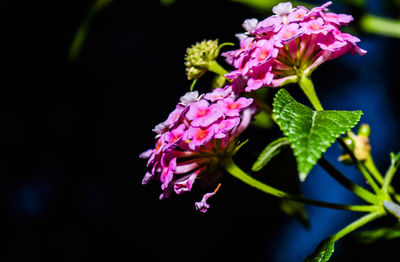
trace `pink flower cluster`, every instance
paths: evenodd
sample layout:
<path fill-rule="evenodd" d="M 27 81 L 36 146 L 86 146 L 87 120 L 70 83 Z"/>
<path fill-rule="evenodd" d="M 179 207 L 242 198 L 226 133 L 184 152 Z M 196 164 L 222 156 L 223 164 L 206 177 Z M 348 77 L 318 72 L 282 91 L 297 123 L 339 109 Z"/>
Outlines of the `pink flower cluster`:
<path fill-rule="evenodd" d="M 281 3 L 273 8 L 274 15 L 259 22 L 255 19 L 246 19 L 242 25 L 247 32 L 237 35 L 240 41 L 240 49 L 227 52 L 221 55 L 226 57 L 227 62 L 235 67 L 234 71 L 225 76 L 237 83 L 236 88 L 244 89 L 248 92 L 264 86 L 276 87 L 289 82 L 296 82 L 300 76 L 308 76 L 316 67 L 324 62 L 338 57 L 348 52 L 363 55 L 367 52 L 356 45 L 360 40 L 356 37 L 340 31 L 338 27 L 348 24 L 354 18 L 350 15 L 326 12 L 331 2 L 309 10 L 301 5 L 293 9 L 291 3 Z"/>
<path fill-rule="evenodd" d="M 144 152 L 139 157 L 147 158 L 150 171 L 145 174 L 142 183 L 146 184 L 151 179 L 160 180 L 162 192 L 160 199 L 167 198 L 173 190 L 178 194 L 191 190 L 193 184 L 198 177 L 209 174 L 214 173 L 220 164 L 221 158 L 231 155 L 234 151 L 237 143 L 236 138 L 248 125 L 254 112 L 252 105 L 253 99 L 243 97 L 237 98 L 230 87 L 216 89 L 212 92 L 199 96 L 197 91 L 186 93 L 180 100 L 175 109 L 169 115 L 167 120 L 156 126 L 153 130 L 157 133 L 155 147 Z M 196 203 L 196 208 L 204 212 L 208 209 L 207 199 L 216 193 L 214 192 L 205 195 L 201 201 Z"/>

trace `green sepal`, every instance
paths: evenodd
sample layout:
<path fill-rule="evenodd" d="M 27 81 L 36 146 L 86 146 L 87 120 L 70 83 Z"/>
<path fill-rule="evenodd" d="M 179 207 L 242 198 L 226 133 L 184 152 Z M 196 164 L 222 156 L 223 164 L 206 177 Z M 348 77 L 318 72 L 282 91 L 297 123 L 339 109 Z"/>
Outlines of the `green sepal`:
<path fill-rule="evenodd" d="M 334 245 L 335 241 L 331 237 L 322 241 L 317 247 L 312 254 L 307 257 L 304 261 L 305 262 L 325 262 L 329 261 L 329 260 L 332 255 L 334 251 Z"/>
<path fill-rule="evenodd" d="M 252 167 L 252 171 L 256 172 L 261 170 L 264 166 L 266 166 L 271 159 L 281 152 L 281 150 L 288 146 L 289 146 L 289 142 L 287 138 L 286 137 L 282 137 L 277 139 L 273 141 L 264 148 L 264 149 L 259 155 Z"/>
<path fill-rule="evenodd" d="M 281 89 L 277 93 L 274 99 L 273 106 L 274 117 L 284 134 L 288 139 L 297 161 L 297 164 L 300 180 L 304 181 L 308 174 L 327 149 L 333 144 L 340 135 L 345 133 L 355 126 L 361 118 L 362 111 L 341 111 L 327 110 L 315 111 L 306 106 L 296 102 L 285 89 Z"/>

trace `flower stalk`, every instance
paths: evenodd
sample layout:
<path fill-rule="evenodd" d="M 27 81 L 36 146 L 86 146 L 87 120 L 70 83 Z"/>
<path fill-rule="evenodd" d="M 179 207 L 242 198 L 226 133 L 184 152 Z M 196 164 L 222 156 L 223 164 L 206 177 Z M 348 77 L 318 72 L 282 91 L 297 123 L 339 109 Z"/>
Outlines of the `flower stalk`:
<path fill-rule="evenodd" d="M 359 228 L 364 225 L 386 214 L 386 212 L 384 209 L 380 209 L 379 211 L 373 212 L 362 217 L 358 219 L 341 230 L 332 236 L 333 240 L 336 241 L 348 234 Z"/>
<path fill-rule="evenodd" d="M 303 75 L 299 77 L 299 79 L 298 84 L 309 100 L 314 108 L 318 111 L 322 111 L 324 109 L 323 108 L 316 93 L 313 83 L 310 77 L 311 76 L 305 76 Z"/>
<path fill-rule="evenodd" d="M 224 166 L 226 171 L 236 178 L 249 185 L 263 192 L 274 196 L 280 198 L 304 203 L 318 206 L 328 208 L 360 212 L 369 212 L 376 211 L 378 207 L 373 205 L 344 205 L 321 201 L 310 199 L 300 196 L 291 194 L 280 190 L 270 186 L 250 176 L 241 169 L 233 162 L 232 158 L 228 158 L 230 159 L 226 159 Z"/>

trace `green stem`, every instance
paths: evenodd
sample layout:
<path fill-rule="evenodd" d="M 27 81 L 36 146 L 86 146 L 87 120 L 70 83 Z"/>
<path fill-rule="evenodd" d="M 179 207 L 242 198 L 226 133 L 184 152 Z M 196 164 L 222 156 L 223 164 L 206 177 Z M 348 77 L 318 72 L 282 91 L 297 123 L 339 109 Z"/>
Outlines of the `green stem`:
<path fill-rule="evenodd" d="M 346 153 L 349 155 L 353 162 L 356 166 L 361 172 L 366 180 L 367 180 L 369 184 L 373 189 L 375 193 L 379 195 L 381 194 L 381 190 L 380 190 L 378 185 L 376 184 L 374 179 L 371 176 L 364 163 L 358 160 L 354 153 L 353 152 L 347 145 L 341 137 L 339 137 L 338 140 L 337 140 Z"/>
<path fill-rule="evenodd" d="M 268 115 L 272 116 L 273 112 L 271 108 L 268 104 L 266 104 L 264 100 L 258 96 L 255 92 L 250 92 L 249 95 L 250 97 L 254 99 L 254 100 L 257 104 L 261 110 L 265 111 Z"/>
<path fill-rule="evenodd" d="M 232 159 L 227 159 L 224 166 L 227 172 L 238 179 L 247 184 L 258 189 L 259 190 L 268 194 L 284 199 L 295 201 L 318 206 L 328 208 L 360 212 L 367 212 L 376 211 L 378 207 L 371 205 L 344 205 L 315 200 L 295 195 L 290 194 L 270 186 L 263 183 L 257 180 L 250 176 L 241 169 L 234 163 Z"/>
<path fill-rule="evenodd" d="M 388 195 L 389 188 L 392 180 L 399 166 L 399 164 L 391 163 L 391 164 L 388 170 L 385 175 L 382 187 L 382 191 L 384 195 Z M 400 164 L 400 161 L 399 162 Z"/>
<path fill-rule="evenodd" d="M 333 240 L 336 241 L 355 230 L 364 225 L 384 215 L 385 213 L 384 209 L 377 211 L 366 215 L 358 219 L 347 226 L 332 236 Z"/>
<path fill-rule="evenodd" d="M 356 164 L 357 168 L 360 170 L 364 177 L 367 181 L 368 183 L 372 188 L 377 195 L 381 194 L 381 191 L 379 187 L 376 183 L 374 179 L 372 177 L 369 172 L 366 168 L 365 165 L 358 161 Z"/>
<path fill-rule="evenodd" d="M 374 194 L 353 182 L 346 177 L 332 165 L 323 157 L 318 161 L 318 164 L 326 170 L 330 176 L 331 176 L 343 186 L 347 189 L 366 201 L 370 203 L 375 204 L 379 203 L 379 199 Z"/>
<path fill-rule="evenodd" d="M 361 28 L 366 32 L 378 34 L 391 37 L 400 38 L 400 21 L 398 20 L 387 18 L 377 16 L 370 14 L 365 14 L 365 15 L 361 17 L 360 24 Z"/>
<path fill-rule="evenodd" d="M 307 77 L 307 76 L 302 75 L 299 79 L 298 83 L 300 87 L 303 91 L 315 109 L 315 110 L 320 111 L 324 110 L 321 104 L 315 91 L 315 89 L 312 81 L 310 76 Z"/>
<path fill-rule="evenodd" d="M 384 180 L 382 175 L 378 169 L 377 168 L 375 164 L 371 155 L 370 153 L 364 163 L 365 166 L 372 175 L 377 181 L 378 183 L 382 185 Z"/>
<path fill-rule="evenodd" d="M 212 72 L 213 72 L 218 75 L 223 76 L 228 73 L 230 73 L 220 65 L 214 60 L 213 61 L 209 63 L 208 70 Z"/>
<path fill-rule="evenodd" d="M 365 164 L 365 166 L 370 172 L 380 185 L 383 185 L 384 181 L 384 179 L 382 175 L 376 166 L 371 155 L 369 155 L 366 160 L 364 164 Z M 396 193 L 396 192 L 393 187 L 389 184 L 388 188 L 387 189 L 388 192 L 393 195 L 394 199 L 400 203 L 400 195 Z"/>

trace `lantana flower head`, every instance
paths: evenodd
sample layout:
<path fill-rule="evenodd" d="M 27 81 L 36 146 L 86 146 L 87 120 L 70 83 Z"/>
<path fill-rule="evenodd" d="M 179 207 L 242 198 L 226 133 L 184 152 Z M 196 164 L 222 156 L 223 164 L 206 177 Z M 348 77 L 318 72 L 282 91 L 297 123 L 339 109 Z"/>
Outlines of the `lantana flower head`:
<path fill-rule="evenodd" d="M 264 86 L 276 87 L 289 82 L 296 82 L 303 76 L 309 76 L 315 68 L 326 61 L 339 57 L 348 52 L 363 55 L 367 52 L 356 45 L 360 40 L 356 37 L 340 31 L 340 26 L 349 24 L 354 18 L 350 15 L 327 12 L 327 8 L 332 2 L 328 2 L 320 7 L 315 7 L 310 10 L 302 6 L 293 8 L 291 2 L 277 4 L 273 9 L 274 15 L 258 22 L 256 18 L 244 20 L 243 26 L 246 32 L 238 35 L 240 43 L 240 49 L 226 52 L 222 54 L 228 63 L 235 67 L 234 71 L 225 76 L 232 80 L 242 79 L 238 83 L 243 86 L 237 88 L 243 88 L 248 92 Z"/>
<path fill-rule="evenodd" d="M 200 97 L 197 91 L 186 93 L 165 121 L 157 125 L 153 130 L 156 134 L 155 147 L 144 152 L 139 156 L 148 160 L 147 165 L 149 170 L 141 182 L 146 185 L 150 180 L 160 180 L 162 192 L 160 199 L 166 198 L 173 192 L 180 194 L 190 190 L 197 179 L 207 176 L 207 181 L 216 181 L 219 176 L 218 170 L 224 159 L 233 155 L 237 150 L 239 134 L 248 126 L 255 111 L 252 98 L 237 97 L 230 87 L 218 88 Z M 205 194 L 202 200 L 196 203 L 196 208 L 204 213 L 209 206 L 206 202 L 208 198 L 215 194 L 216 190 L 212 192 Z"/>

